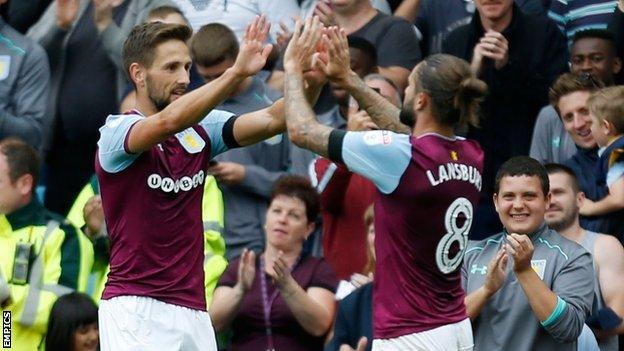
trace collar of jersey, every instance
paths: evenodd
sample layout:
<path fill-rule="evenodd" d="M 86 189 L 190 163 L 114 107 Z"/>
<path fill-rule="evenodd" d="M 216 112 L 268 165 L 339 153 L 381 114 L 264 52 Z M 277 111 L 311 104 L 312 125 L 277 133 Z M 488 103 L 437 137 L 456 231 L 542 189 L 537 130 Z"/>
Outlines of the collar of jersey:
<path fill-rule="evenodd" d="M 18 230 L 24 227 L 32 225 L 38 225 L 45 222 L 42 218 L 42 214 L 45 210 L 43 206 L 34 196 L 30 203 L 23 207 L 15 211 L 10 214 L 6 215 L 6 218 L 11 225 L 14 230 Z"/>

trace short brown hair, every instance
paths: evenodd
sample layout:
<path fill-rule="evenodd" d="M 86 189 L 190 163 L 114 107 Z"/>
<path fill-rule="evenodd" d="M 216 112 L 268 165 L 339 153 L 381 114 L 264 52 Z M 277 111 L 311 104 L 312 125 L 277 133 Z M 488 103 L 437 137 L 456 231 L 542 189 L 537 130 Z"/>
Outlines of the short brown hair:
<path fill-rule="evenodd" d="M 191 41 L 190 48 L 191 56 L 194 63 L 204 67 L 208 67 L 219 64 L 228 59 L 235 59 L 238 54 L 239 48 L 238 40 L 232 30 L 220 23 L 211 23 L 201 27 L 197 33 L 193 37 Z"/>
<path fill-rule="evenodd" d="M 0 141 L 0 151 L 7 159 L 9 170 L 9 177 L 12 183 L 16 182 L 20 177 L 26 174 L 30 174 L 33 178 L 33 187 L 36 185 L 39 177 L 40 167 L 40 159 L 38 153 L 34 148 L 18 138 L 10 137 Z"/>
<path fill-rule="evenodd" d="M 600 120 L 607 120 L 613 125 L 619 135 L 620 134 L 624 133 L 624 86 L 614 86 L 612 87 L 604 88 L 593 93 L 588 100 L 589 110 L 592 115 Z"/>
<path fill-rule="evenodd" d="M 166 6 L 160 6 L 152 9 L 147 16 L 148 20 L 163 19 L 172 14 L 177 14 L 181 16 L 188 25 L 189 23 L 188 19 L 184 15 L 177 7 L 165 5 Z"/>
<path fill-rule="evenodd" d="M 169 40 L 179 40 L 185 43 L 192 36 L 192 31 L 187 25 L 167 24 L 160 22 L 152 22 L 135 26 L 124 43 L 122 54 L 123 60 L 123 65 L 126 73 L 129 77 L 129 69 L 132 63 L 138 63 L 149 68 L 154 61 L 155 51 L 158 45 Z"/>
<path fill-rule="evenodd" d="M 271 197 L 271 201 L 280 195 L 297 198 L 301 200 L 305 204 L 306 210 L 306 215 L 308 222 L 312 222 L 316 221 L 320 208 L 320 197 L 317 191 L 310 183 L 308 179 L 300 176 L 292 175 L 287 175 L 278 179 L 273 186 Z"/>
<path fill-rule="evenodd" d="M 558 77 L 549 90 L 549 98 L 550 102 L 557 112 L 560 113 L 558 106 L 559 100 L 564 96 L 575 92 L 582 91 L 592 92 L 598 90 L 604 86 L 603 82 L 598 78 L 591 74 L 585 73 L 579 75 L 571 73 L 565 73 Z"/>

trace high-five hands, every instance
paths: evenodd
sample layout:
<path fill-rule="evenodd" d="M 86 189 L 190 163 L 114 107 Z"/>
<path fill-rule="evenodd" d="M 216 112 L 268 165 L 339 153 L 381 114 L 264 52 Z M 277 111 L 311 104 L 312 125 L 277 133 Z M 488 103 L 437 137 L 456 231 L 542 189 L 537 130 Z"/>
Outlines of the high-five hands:
<path fill-rule="evenodd" d="M 272 44 L 265 44 L 270 28 L 270 24 L 264 16 L 257 16 L 252 23 L 248 25 L 242 42 L 240 46 L 238 55 L 232 69 L 244 76 L 250 76 L 259 72 L 265 65 L 271 51 L 273 47 Z"/>
<path fill-rule="evenodd" d="M 300 20 L 296 21 L 292 37 L 286 49 L 284 56 L 284 65 L 285 71 L 293 73 L 298 72 L 305 72 L 312 69 L 312 65 L 313 57 L 319 55 L 318 50 L 318 46 L 322 33 L 322 24 L 317 16 L 307 19 L 304 24 Z"/>

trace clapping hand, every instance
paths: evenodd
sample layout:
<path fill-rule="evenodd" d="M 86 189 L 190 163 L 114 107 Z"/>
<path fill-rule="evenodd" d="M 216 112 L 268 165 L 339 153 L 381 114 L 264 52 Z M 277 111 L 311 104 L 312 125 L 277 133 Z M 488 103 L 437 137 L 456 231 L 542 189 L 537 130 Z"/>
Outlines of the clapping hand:
<path fill-rule="evenodd" d="M 255 265 L 255 254 L 252 250 L 244 249 L 239 261 L 238 272 L 238 280 L 235 288 L 239 289 L 243 293 L 248 292 L 251 288 L 253 284 L 255 277 L 256 270 Z"/>
<path fill-rule="evenodd" d="M 471 65 L 472 69 L 478 74 L 481 70 L 484 58 L 489 58 L 493 60 L 495 65 L 495 68 L 499 70 L 506 66 L 508 62 L 508 53 L 509 47 L 507 39 L 500 33 L 489 29 L 484 35 L 474 49 Z"/>
<path fill-rule="evenodd" d="M 528 235 L 512 233 L 506 237 L 507 243 L 504 244 L 505 251 L 512 256 L 514 261 L 513 268 L 514 272 L 521 272 L 531 268 L 531 261 L 534 251 L 534 247 Z"/>
<path fill-rule="evenodd" d="M 101 195 L 95 195 L 88 200 L 83 209 L 83 218 L 85 222 L 86 227 L 85 234 L 93 241 L 101 231 L 103 227 L 104 223 L 104 214 L 102 204 Z"/>
<path fill-rule="evenodd" d="M 497 253 L 495 257 L 489 262 L 487 269 L 487 273 L 484 285 L 484 288 L 489 295 L 492 295 L 498 291 L 502 286 L 507 276 L 507 266 L 509 258 L 505 249 L 501 248 Z"/>
<path fill-rule="evenodd" d="M 257 16 L 252 23 L 248 25 L 242 42 L 239 49 L 239 53 L 233 66 L 234 70 L 245 77 L 254 75 L 260 71 L 265 65 L 271 51 L 273 47 L 272 44 L 265 44 L 270 28 L 270 23 L 266 20 L 264 16 Z"/>

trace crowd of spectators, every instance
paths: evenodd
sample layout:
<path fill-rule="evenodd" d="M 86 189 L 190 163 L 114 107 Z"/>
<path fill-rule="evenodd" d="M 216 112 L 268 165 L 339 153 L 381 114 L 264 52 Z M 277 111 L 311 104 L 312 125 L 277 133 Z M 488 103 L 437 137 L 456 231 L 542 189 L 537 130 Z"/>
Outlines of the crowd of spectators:
<path fill-rule="evenodd" d="M 264 70 L 244 80 L 239 87 L 215 108 L 240 115 L 272 106 L 284 93 L 283 55 L 296 19 L 316 15 L 325 26 L 339 26 L 348 34 L 350 67 L 366 84 L 400 109 L 411 70 L 425 57 L 441 52 L 466 60 L 475 74 L 488 85 L 488 93 L 480 105 L 479 125 L 455 131 L 479 143 L 485 154 L 482 187 L 461 272 L 476 350 L 594 350 L 618 350 L 618 336 L 624 333 L 624 92 L 624 0 L 108 0 L 0 0 L 0 306 L 12 313 L 12 348 L 18 350 L 97 350 L 97 306 L 110 269 L 107 229 L 95 170 L 97 143 L 107 116 L 134 110 L 136 94 L 121 54 L 124 41 L 135 26 L 148 21 L 187 25 L 194 31 L 188 45 L 193 62 L 187 82 L 179 86 L 179 95 L 216 79 L 234 65 L 247 24 L 262 14 L 272 23 L 268 40 L 274 47 Z M 361 335 L 372 340 L 372 286 L 374 282 L 374 184 L 340 164 L 293 145 L 285 134 L 215 156 L 201 173 L 204 195 L 202 210 L 206 301 L 221 349 L 339 350 L 343 343 L 355 349 Z M 314 108 L 321 123 L 337 129 L 360 131 L 380 129 L 343 87 L 327 82 Z M 521 201 L 530 212 L 539 214 L 540 220 L 520 228 L 511 212 Z M 532 247 L 527 255 L 505 255 L 506 239 Z M 284 271 L 266 271 L 261 255 L 279 261 Z M 521 191 L 510 179 L 520 176 L 531 178 Z M 527 266 L 539 274 L 539 283 L 522 274 Z M 541 303 L 547 300 L 556 305 L 554 318 Z M 415 122 L 402 114 L 400 121 L 408 127 Z M 156 187 L 167 186 L 160 178 Z"/>

